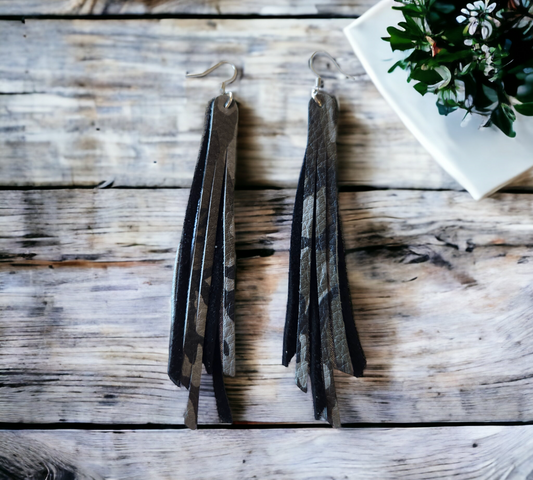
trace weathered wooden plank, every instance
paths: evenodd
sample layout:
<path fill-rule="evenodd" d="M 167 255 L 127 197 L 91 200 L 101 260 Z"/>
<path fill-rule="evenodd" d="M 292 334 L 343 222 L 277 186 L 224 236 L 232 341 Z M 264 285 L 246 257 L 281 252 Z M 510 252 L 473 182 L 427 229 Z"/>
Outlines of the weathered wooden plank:
<path fill-rule="evenodd" d="M 300 479 L 359 479 L 396 480 L 403 477 L 415 480 L 444 479 L 522 480 L 531 477 L 533 470 L 533 426 L 492 426 L 488 427 L 461 427 L 394 429 L 346 429 L 339 431 L 328 429 L 236 430 L 201 430 L 194 433 L 182 430 L 84 431 L 79 430 L 41 431 L 0 431 L 0 471 L 10 478 L 129 479 L 218 479 L 222 478 Z"/>
<path fill-rule="evenodd" d="M 349 2 L 338 0 L 319 2 L 315 0 L 300 0 L 296 2 L 288 2 L 284 0 L 274 0 L 267 3 L 257 0 L 219 0 L 213 1 L 201 0 L 130 0 L 126 2 L 119 0 L 20 0 L 16 2 L 8 0 L 0 0 L 0 15 L 109 15 L 132 14 L 187 14 L 255 15 L 339 15 L 358 16 L 375 4 L 377 0 L 356 0 Z"/>
<path fill-rule="evenodd" d="M 338 59 L 345 70 L 355 73 L 357 81 L 351 82 L 336 74 L 326 74 L 326 88 L 339 97 L 341 109 L 338 143 L 340 185 L 364 185 L 399 188 L 460 188 L 457 184 L 438 166 L 405 128 L 368 79 L 341 30 L 351 20 L 175 20 L 165 19 L 140 21 L 36 20 L 2 22 L 0 33 L 0 186 L 91 186 L 114 179 L 115 186 L 189 186 L 197 157 L 206 103 L 218 92 L 219 80 L 227 75 L 223 70 L 206 79 L 185 79 L 185 71 L 201 71 L 222 59 L 233 61 L 243 70 L 243 76 L 232 88 L 241 104 L 238 146 L 237 182 L 241 186 L 295 187 L 306 144 L 308 103 L 314 80 L 306 65 L 312 51 L 325 48 Z M 328 70 L 327 64 L 317 64 L 317 68 Z"/>
<path fill-rule="evenodd" d="M 371 191 L 340 194 L 341 212 L 345 230 L 348 266 L 356 319 L 369 364 L 365 377 L 358 379 L 339 374 L 336 380 L 343 422 L 416 422 L 533 421 L 533 361 L 533 338 L 531 322 L 533 261 L 532 234 L 533 196 L 502 194 L 475 204 L 465 192 Z M 0 422 L 181 423 L 186 396 L 166 376 L 172 263 L 179 239 L 188 190 L 68 190 L 0 191 Z M 236 219 L 238 259 L 237 318 L 237 377 L 226 381 L 236 422 L 312 422 L 311 398 L 294 387 L 294 369 L 280 366 L 287 279 L 289 231 L 294 191 L 237 191 Z M 206 384 L 199 417 L 203 423 L 217 422 L 210 386 Z"/>

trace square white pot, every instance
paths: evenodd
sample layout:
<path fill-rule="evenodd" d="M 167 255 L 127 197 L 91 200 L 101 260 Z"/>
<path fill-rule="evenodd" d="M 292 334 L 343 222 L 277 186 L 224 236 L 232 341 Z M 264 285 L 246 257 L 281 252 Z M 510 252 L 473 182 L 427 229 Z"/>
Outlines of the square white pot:
<path fill-rule="evenodd" d="M 402 13 L 391 8 L 396 3 L 392 0 L 383 0 L 343 30 L 361 63 L 379 91 L 397 113 L 406 126 L 442 167 L 454 178 L 477 200 L 489 195 L 507 184 L 533 166 L 533 117 L 518 116 L 514 125 L 517 135 L 514 139 L 508 137 L 495 127 L 483 128 L 479 129 L 480 122 L 474 117 L 467 126 L 460 127 L 464 112 L 458 110 L 447 116 L 439 115 L 436 105 L 436 96 L 429 93 L 422 97 L 413 87 L 413 83 L 407 83 L 407 72 L 399 68 L 388 74 L 389 68 L 405 53 L 392 51 L 389 43 L 381 39 L 388 36 L 387 27 L 397 25 L 403 18 Z"/>

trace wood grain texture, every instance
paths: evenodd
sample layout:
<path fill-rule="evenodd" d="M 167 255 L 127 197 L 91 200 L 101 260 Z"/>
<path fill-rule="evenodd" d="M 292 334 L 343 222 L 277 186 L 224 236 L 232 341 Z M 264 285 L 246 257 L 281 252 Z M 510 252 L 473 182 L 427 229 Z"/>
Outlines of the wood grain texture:
<path fill-rule="evenodd" d="M 460 189 L 459 185 L 438 167 L 391 110 L 362 69 L 341 29 L 351 20 L 306 19 L 246 20 L 32 20 L 3 22 L 0 35 L 0 186 L 92 186 L 114 179 L 114 186 L 190 186 L 202 131 L 206 103 L 217 94 L 220 80 L 230 75 L 222 70 L 205 79 L 185 79 L 184 72 L 200 72 L 222 59 L 234 62 L 243 71 L 241 78 L 231 87 L 241 105 L 237 162 L 237 186 L 296 187 L 306 143 L 307 129 L 307 107 L 314 78 L 306 64 L 311 52 L 325 48 L 336 57 L 344 69 L 355 74 L 356 83 L 334 74 L 322 58 L 316 61 L 317 69 L 324 71 L 326 90 L 340 98 L 340 112 L 338 146 L 340 184 L 399 188 Z M 524 184 L 533 185 L 531 178 Z"/>
<path fill-rule="evenodd" d="M 341 215 L 345 232 L 348 269 L 357 325 L 369 364 L 362 379 L 337 374 L 336 381 L 343 422 L 476 422 L 533 420 L 533 334 L 531 326 L 533 259 L 531 210 L 533 199 L 530 195 L 502 194 L 475 204 L 465 192 L 372 191 L 340 194 Z M 0 422 L 181 423 L 187 392 L 174 387 L 166 375 L 172 266 L 180 235 L 187 190 L 69 190 L 0 191 Z M 236 323 L 237 376 L 226 381 L 236 422 L 313 422 L 311 398 L 294 386 L 294 369 L 281 366 L 282 336 L 286 301 L 289 231 L 294 191 L 237 191 L 236 206 L 236 240 L 238 255 Z M 211 385 L 205 384 L 200 407 L 200 424 L 217 422 Z"/>
<path fill-rule="evenodd" d="M 378 0 L 356 0 L 348 2 L 340 0 L 318 2 L 314 0 L 301 0 L 297 1 L 275 0 L 266 3 L 258 0 L 147 0 L 19 0 L 15 2 L 8 0 L 0 0 L 0 15 L 104 15 L 137 14 L 148 15 L 153 14 L 234 15 L 315 15 L 331 15 L 358 16 L 375 4 Z"/>
<path fill-rule="evenodd" d="M 10 474 L 8 478 L 99 479 L 165 479 L 186 478 L 191 480 L 228 478 L 249 479 L 356 479 L 395 480 L 402 478 L 417 480 L 450 479 L 467 480 L 523 480 L 531 477 L 533 470 L 533 426 L 477 427 L 389 429 L 347 429 L 335 431 L 328 429 L 240 430 L 202 430 L 193 433 L 182 430 L 90 431 L 70 430 L 46 431 L 0 431 L 0 472 Z"/>

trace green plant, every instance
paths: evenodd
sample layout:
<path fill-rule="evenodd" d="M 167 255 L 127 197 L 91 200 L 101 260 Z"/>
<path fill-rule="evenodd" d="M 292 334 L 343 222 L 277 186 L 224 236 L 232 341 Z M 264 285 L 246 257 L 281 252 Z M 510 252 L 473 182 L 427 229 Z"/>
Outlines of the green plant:
<path fill-rule="evenodd" d="M 513 126 L 517 113 L 533 117 L 533 0 L 479 0 L 474 2 L 427 0 L 396 0 L 400 5 L 392 7 L 402 12 L 404 19 L 396 27 L 392 26 L 387 29 L 390 36 L 383 39 L 391 43 L 391 49 L 406 51 L 406 57 L 393 65 L 389 72 L 399 67 L 409 72 L 408 81 L 416 81 L 414 88 L 421 94 L 433 93 L 437 95 L 437 106 L 440 114 L 446 115 L 458 109 L 465 110 L 464 122 L 476 114 L 485 117 L 483 126 L 494 125 L 511 138 L 516 135 Z"/>

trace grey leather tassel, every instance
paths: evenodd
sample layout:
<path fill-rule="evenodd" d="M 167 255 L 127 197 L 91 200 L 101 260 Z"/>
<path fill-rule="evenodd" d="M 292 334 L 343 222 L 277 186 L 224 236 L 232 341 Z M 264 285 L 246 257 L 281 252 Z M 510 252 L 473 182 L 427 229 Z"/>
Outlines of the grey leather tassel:
<path fill-rule="evenodd" d="M 361 376 L 366 363 L 354 322 L 347 278 L 343 243 L 339 219 L 336 166 L 337 160 L 336 147 L 338 108 L 335 98 L 320 90 L 316 99 L 310 99 L 309 112 L 308 141 L 296 196 L 291 237 L 289 275 L 289 287 L 282 362 L 286 367 L 296 354 L 296 383 L 303 391 L 307 391 L 307 378 L 311 378 L 315 418 L 326 420 L 335 427 L 341 427 L 341 422 L 335 388 L 334 368 L 354 376 Z"/>
<path fill-rule="evenodd" d="M 176 261 L 173 289 L 171 315 L 171 327 L 168 374 L 175 384 L 189 389 L 189 397 L 184 419 L 187 427 L 197 429 L 200 383 L 203 363 L 208 373 L 213 375 L 213 382 L 219 415 L 222 422 L 231 424 L 232 418 L 223 380 L 223 374 L 235 375 L 234 317 L 235 261 L 234 234 L 234 186 L 238 116 L 238 104 L 234 101 L 226 108 L 228 95 L 220 95 L 209 103 L 206 114 L 205 129 L 185 217 L 181 242 Z"/>

